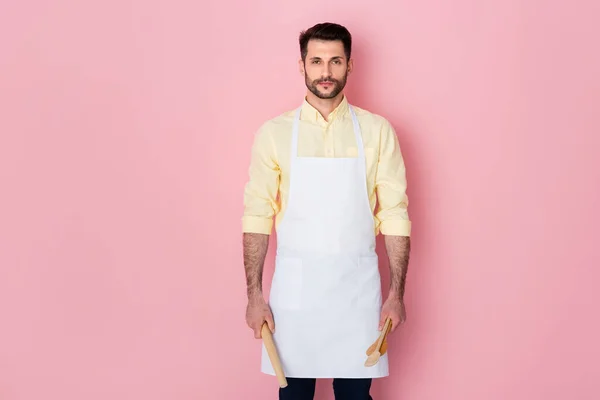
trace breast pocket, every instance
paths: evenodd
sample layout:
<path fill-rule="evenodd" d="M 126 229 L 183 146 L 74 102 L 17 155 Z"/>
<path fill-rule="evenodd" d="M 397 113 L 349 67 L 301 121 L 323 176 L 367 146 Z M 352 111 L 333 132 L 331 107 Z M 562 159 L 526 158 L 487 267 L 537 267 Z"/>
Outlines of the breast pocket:
<path fill-rule="evenodd" d="M 283 309 L 300 309 L 302 302 L 303 272 L 302 258 L 278 256 L 276 258 L 275 268 L 270 295 L 270 305 L 276 308 Z"/>

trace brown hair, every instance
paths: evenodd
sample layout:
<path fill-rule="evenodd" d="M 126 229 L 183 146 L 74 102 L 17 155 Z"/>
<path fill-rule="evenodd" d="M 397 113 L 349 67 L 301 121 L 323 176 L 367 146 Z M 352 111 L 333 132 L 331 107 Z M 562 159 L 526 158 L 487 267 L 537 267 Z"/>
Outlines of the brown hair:
<path fill-rule="evenodd" d="M 352 37 L 348 29 L 341 25 L 334 23 L 327 23 L 318 24 L 300 33 L 299 41 L 301 56 L 303 61 L 305 60 L 307 53 L 307 48 L 308 42 L 312 39 L 316 40 L 335 41 L 341 41 L 343 44 L 347 60 L 349 60 L 351 55 Z"/>

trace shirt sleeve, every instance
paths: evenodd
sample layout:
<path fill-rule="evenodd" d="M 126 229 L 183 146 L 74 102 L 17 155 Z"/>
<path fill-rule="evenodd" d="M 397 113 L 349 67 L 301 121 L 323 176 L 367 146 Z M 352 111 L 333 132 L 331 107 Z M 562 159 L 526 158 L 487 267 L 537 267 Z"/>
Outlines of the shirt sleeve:
<path fill-rule="evenodd" d="M 254 233 L 271 234 L 273 225 L 273 218 L 278 210 L 277 199 L 279 184 L 280 171 L 276 156 L 274 143 L 266 125 L 263 125 L 256 134 L 251 151 L 251 159 L 248 171 L 249 177 L 244 190 L 244 210 L 242 220 L 242 230 L 246 233 Z"/>
<path fill-rule="evenodd" d="M 402 153 L 396 133 L 391 124 L 386 120 L 384 120 L 381 131 L 381 137 L 379 153 L 379 159 L 375 185 L 377 194 L 378 204 L 378 208 L 376 212 L 376 217 L 380 222 L 380 230 L 383 235 L 387 235 L 410 236 L 411 230 L 411 223 L 408 213 L 408 198 L 406 193 L 407 187 L 406 170 Z"/>

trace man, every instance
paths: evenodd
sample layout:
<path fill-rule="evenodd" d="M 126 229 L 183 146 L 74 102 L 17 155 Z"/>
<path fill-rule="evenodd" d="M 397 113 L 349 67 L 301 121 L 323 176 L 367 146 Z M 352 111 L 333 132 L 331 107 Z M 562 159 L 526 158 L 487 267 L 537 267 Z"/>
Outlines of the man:
<path fill-rule="evenodd" d="M 370 390 L 372 379 L 389 375 L 387 352 L 374 367 L 365 367 L 366 351 L 377 339 L 387 317 L 392 319 L 391 333 L 406 319 L 403 298 L 409 255 L 411 226 L 407 211 L 405 168 L 395 131 L 386 119 L 349 104 L 343 90 L 353 66 L 351 55 L 351 35 L 342 25 L 323 22 L 301 33 L 299 68 L 308 89 L 301 107 L 266 122 L 256 134 L 244 197 L 243 246 L 248 299 L 246 321 L 257 339 L 261 339 L 261 326 L 266 322 L 272 333 L 289 385 L 278 392 L 281 400 L 313 400 L 316 378 L 333 378 L 333 388 L 336 400 L 371 400 Z M 276 264 L 268 304 L 262 293 L 262 271 L 273 223 L 276 216 L 277 244 Z M 380 231 L 385 237 L 385 244 L 390 263 L 391 283 L 387 299 L 383 303 L 375 237 Z M 275 375 L 263 345 L 261 372 Z"/>

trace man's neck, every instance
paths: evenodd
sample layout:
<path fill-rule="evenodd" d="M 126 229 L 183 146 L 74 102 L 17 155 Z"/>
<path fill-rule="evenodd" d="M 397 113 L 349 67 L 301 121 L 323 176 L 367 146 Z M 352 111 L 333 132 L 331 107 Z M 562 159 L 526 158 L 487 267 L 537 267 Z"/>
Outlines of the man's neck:
<path fill-rule="evenodd" d="M 343 92 L 339 93 L 335 98 L 329 99 L 322 99 L 313 94 L 312 92 L 308 91 L 306 97 L 307 102 L 317 110 L 323 117 L 327 121 L 329 114 L 336 108 L 337 108 L 342 101 L 344 97 Z"/>

